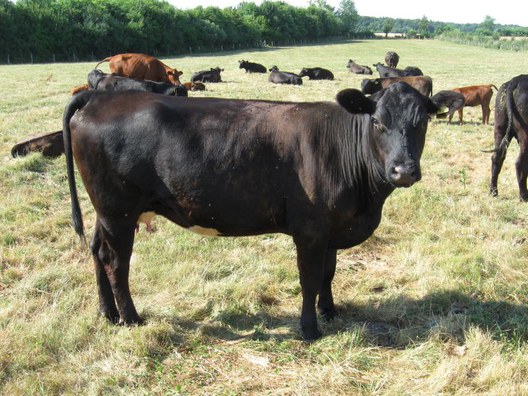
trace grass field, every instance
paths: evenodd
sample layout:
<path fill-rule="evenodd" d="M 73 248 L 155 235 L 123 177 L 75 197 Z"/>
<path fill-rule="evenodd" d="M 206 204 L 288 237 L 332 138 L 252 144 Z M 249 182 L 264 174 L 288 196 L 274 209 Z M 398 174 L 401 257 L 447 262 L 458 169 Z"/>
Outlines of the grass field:
<path fill-rule="evenodd" d="M 64 158 L 46 159 L 39 154 L 14 159 L 9 155 L 12 144 L 29 136 L 61 129 L 61 115 L 72 87 L 83 83 L 96 62 L 89 63 L 0 66 L 0 357 L 0 395 L 349 395 L 528 394 L 528 295 L 526 261 L 528 253 L 528 205 L 519 202 L 514 167 L 518 146 L 513 142 L 499 180 L 499 198 L 489 197 L 490 154 L 481 152 L 493 146 L 493 126 L 480 124 L 480 108 L 466 108 L 464 126 L 436 119 L 430 123 L 422 162 L 423 180 L 411 188 L 396 190 L 386 203 L 382 221 L 374 236 L 361 246 L 339 252 L 333 291 L 340 316 L 330 324 L 321 323 L 324 337 L 313 344 L 301 341 L 298 327 L 301 299 L 293 242 L 285 235 L 269 235 L 247 238 L 206 238 L 186 231 L 158 216 L 154 233 L 138 232 L 131 267 L 131 293 L 146 325 L 132 328 L 113 326 L 97 316 L 98 301 L 90 254 L 80 243 L 70 224 L 70 205 Z M 493 83 L 497 86 L 526 70 L 528 54 L 504 52 L 434 41 L 378 40 L 233 53 L 210 54 L 163 59 L 168 64 L 184 71 L 183 82 L 195 71 L 216 66 L 224 68 L 223 83 L 208 85 L 208 91 L 190 95 L 302 101 L 332 101 L 341 88 L 359 88 L 362 77 L 349 73 L 345 67 L 349 58 L 367 66 L 382 60 L 387 49 L 400 54 L 400 66 L 417 66 L 434 79 L 434 92 L 465 85 Z M 269 85 L 266 75 L 249 75 L 237 68 L 240 58 L 298 73 L 302 67 L 322 66 L 334 71 L 336 81 L 305 81 L 301 87 Z M 94 211 L 77 177 L 87 232 L 93 231 Z"/>

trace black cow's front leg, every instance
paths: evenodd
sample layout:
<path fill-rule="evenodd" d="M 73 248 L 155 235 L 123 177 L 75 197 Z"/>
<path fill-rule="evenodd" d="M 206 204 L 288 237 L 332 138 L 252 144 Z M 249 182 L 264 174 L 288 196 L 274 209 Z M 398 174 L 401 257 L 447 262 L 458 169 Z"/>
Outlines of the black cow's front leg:
<path fill-rule="evenodd" d="M 323 279 L 319 295 L 319 299 L 317 305 L 319 312 L 325 321 L 330 321 L 336 316 L 336 312 L 333 298 L 331 284 L 335 274 L 336 266 L 336 261 L 337 251 L 334 249 L 328 249 L 325 256 Z"/>
<path fill-rule="evenodd" d="M 297 261 L 303 298 L 300 324 L 302 333 L 303 339 L 307 341 L 312 341 L 320 338 L 322 334 L 319 330 L 317 322 L 315 302 L 317 295 L 321 289 L 323 281 L 324 267 L 324 263 L 327 247 L 326 242 L 318 241 L 313 241 L 309 242 L 296 240 L 297 256 Z"/>

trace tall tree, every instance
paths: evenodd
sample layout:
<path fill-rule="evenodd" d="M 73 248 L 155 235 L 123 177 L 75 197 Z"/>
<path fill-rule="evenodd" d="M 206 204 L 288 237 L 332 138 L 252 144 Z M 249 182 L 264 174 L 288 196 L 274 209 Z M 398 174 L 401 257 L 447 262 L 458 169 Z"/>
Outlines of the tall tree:
<path fill-rule="evenodd" d="M 492 35 L 495 29 L 495 19 L 488 15 L 487 15 L 484 20 L 479 26 L 482 30 L 485 35 Z"/>
<path fill-rule="evenodd" d="M 386 19 L 385 20 L 383 26 L 383 32 L 385 33 L 385 37 L 389 36 L 388 35 L 388 33 L 390 33 L 394 27 L 395 23 L 393 19 L 388 18 Z"/>
<path fill-rule="evenodd" d="M 339 5 L 337 11 L 337 15 L 340 19 L 342 23 L 343 29 L 345 34 L 350 34 L 355 32 L 359 16 L 356 10 L 354 0 L 342 0 Z"/>

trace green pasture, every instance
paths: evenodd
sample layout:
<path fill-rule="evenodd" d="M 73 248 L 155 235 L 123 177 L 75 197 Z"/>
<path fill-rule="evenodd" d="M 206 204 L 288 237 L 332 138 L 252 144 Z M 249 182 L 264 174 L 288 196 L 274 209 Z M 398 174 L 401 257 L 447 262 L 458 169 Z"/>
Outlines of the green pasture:
<path fill-rule="evenodd" d="M 131 287 L 136 306 L 146 325 L 138 327 L 116 327 L 97 316 L 98 300 L 90 253 L 80 242 L 70 223 L 70 202 L 64 158 L 47 159 L 36 153 L 22 158 L 11 158 L 11 146 L 30 136 L 61 129 L 62 113 L 74 86 L 83 84 L 97 62 L 0 66 L 0 395 L 370 395 L 528 395 L 528 268 L 528 204 L 519 202 L 514 165 L 519 146 L 513 141 L 499 179 L 499 196 L 493 199 L 488 193 L 490 154 L 481 151 L 493 147 L 493 113 L 490 125 L 482 125 L 480 108 L 466 108 L 464 126 L 434 119 L 430 122 L 422 162 L 423 180 L 411 188 L 396 190 L 386 203 L 380 227 L 364 245 L 339 252 L 333 291 L 340 316 L 332 323 L 320 323 L 325 337 L 313 343 L 302 342 L 298 327 L 301 299 L 293 242 L 285 235 L 265 235 L 248 238 L 210 238 L 190 233 L 158 216 L 154 221 L 155 232 L 150 234 L 142 227 L 136 238 L 131 267 Z M 183 71 L 182 81 L 188 81 L 193 72 L 220 65 L 224 83 L 207 84 L 207 91 L 189 95 L 295 101 L 333 101 L 338 90 L 359 87 L 364 76 L 352 75 L 345 67 L 349 58 L 364 66 L 383 61 L 385 52 L 392 49 L 400 55 L 400 67 L 417 66 L 433 78 L 433 91 L 475 84 L 501 84 L 527 70 L 528 55 L 434 41 L 414 40 L 376 40 L 174 57 L 162 61 Z M 305 81 L 301 87 L 268 84 L 266 75 L 245 74 L 237 65 L 243 59 L 298 73 L 302 67 L 322 66 L 335 72 L 335 81 Z M 94 212 L 78 176 L 77 180 L 87 233 L 93 232 Z"/>

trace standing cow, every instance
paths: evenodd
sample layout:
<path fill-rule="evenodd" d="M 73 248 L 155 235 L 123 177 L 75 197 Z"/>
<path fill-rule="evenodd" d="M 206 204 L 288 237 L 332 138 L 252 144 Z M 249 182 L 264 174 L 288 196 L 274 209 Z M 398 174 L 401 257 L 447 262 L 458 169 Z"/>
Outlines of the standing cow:
<path fill-rule="evenodd" d="M 390 67 L 395 68 L 396 68 L 399 62 L 399 56 L 396 52 L 392 51 L 388 51 L 386 54 L 384 59 L 386 64 Z"/>
<path fill-rule="evenodd" d="M 335 273 L 337 249 L 349 248 L 365 241 L 379 225 L 384 201 L 398 187 L 409 187 L 421 179 L 420 159 L 424 145 L 429 115 L 437 110 L 430 100 L 405 84 L 394 84 L 374 103 L 357 90 L 347 89 L 337 93 L 337 104 L 328 102 L 302 103 L 210 98 L 183 99 L 138 92 L 108 92 L 84 91 L 72 98 L 65 110 L 63 120 L 64 138 L 74 229 L 84 239 L 84 230 L 74 176 L 74 158 L 96 213 L 95 231 L 90 246 L 95 265 L 101 313 L 111 321 L 128 324 L 141 323 L 130 294 L 128 277 L 136 224 L 147 214 L 157 213 L 189 230 L 206 235 L 243 236 L 282 232 L 291 236 L 296 246 L 302 296 L 301 329 L 304 340 L 314 340 L 321 336 L 316 317 L 316 306 L 325 320 L 332 320 L 336 314 L 331 285 Z"/>
<path fill-rule="evenodd" d="M 112 73 L 120 76 L 169 83 L 176 85 L 181 85 L 179 78 L 183 73 L 177 69 L 171 68 L 156 58 L 148 55 L 132 53 L 127 53 L 123 54 L 118 54 L 104 59 L 95 66 L 95 70 L 102 63 L 109 62 L 109 66 Z"/>
<path fill-rule="evenodd" d="M 443 117 L 448 116 L 448 123 L 451 123 L 451 120 L 455 111 L 461 110 L 464 106 L 464 97 L 461 93 L 450 90 L 442 90 L 437 93 L 430 98 L 440 110 L 447 108 L 447 112 L 443 112 L 437 115 L 440 119 L 440 115 Z"/>
<path fill-rule="evenodd" d="M 495 148 L 493 156 L 492 154 L 490 193 L 494 196 L 498 196 L 497 182 L 506 154 L 507 148 L 512 139 L 515 137 L 519 143 L 520 151 L 515 164 L 519 191 L 521 201 L 528 201 L 527 179 L 528 175 L 528 75 L 520 75 L 503 84 L 498 91 L 495 104 L 495 119 L 494 132 Z"/>
<path fill-rule="evenodd" d="M 492 84 L 487 84 L 485 85 L 477 85 L 461 87 L 452 89 L 453 91 L 458 92 L 464 96 L 464 107 L 471 107 L 481 105 L 482 113 L 482 124 L 489 124 L 490 110 L 490 102 L 493 95 L 493 89 L 497 90 L 496 86 Z M 459 119 L 459 123 L 463 124 L 463 108 L 458 109 Z M 453 116 L 452 114 L 449 118 L 449 123 Z"/>

